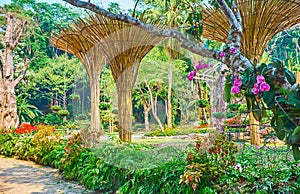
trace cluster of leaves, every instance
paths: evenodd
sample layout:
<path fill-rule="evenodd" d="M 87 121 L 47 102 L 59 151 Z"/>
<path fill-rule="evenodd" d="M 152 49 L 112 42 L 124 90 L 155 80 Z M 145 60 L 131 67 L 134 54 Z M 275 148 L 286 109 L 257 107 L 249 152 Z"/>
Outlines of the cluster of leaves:
<path fill-rule="evenodd" d="M 220 178 L 216 188 L 223 193 L 297 193 L 300 188 L 300 163 L 293 160 L 291 152 L 282 147 L 243 147 L 237 155 L 237 162 L 240 166 L 238 170 L 236 167 L 229 167 L 224 175 Z"/>
<path fill-rule="evenodd" d="M 143 135 L 151 137 L 160 136 L 170 136 L 183 135 L 187 135 L 195 133 L 206 133 L 210 131 L 211 130 L 207 129 L 206 130 L 207 124 L 204 124 L 204 128 L 180 128 L 166 129 L 163 131 L 162 131 L 159 129 L 152 131 L 147 132 Z"/>
<path fill-rule="evenodd" d="M 209 101 L 206 99 L 198 99 L 196 102 L 197 106 L 202 107 L 210 106 L 209 105 Z"/>
<path fill-rule="evenodd" d="M 234 117 L 232 118 L 226 119 L 224 123 L 224 124 L 229 125 L 241 125 L 242 122 L 241 121 L 239 117 Z"/>
<path fill-rule="evenodd" d="M 189 153 L 186 159 L 188 164 L 184 173 L 181 177 L 180 183 L 184 183 L 188 185 L 191 185 L 194 191 L 198 190 L 202 190 L 208 186 L 212 187 L 214 183 L 216 183 L 221 176 L 226 173 L 226 169 L 235 165 L 236 163 L 236 154 L 238 150 L 234 143 L 226 140 L 226 135 L 221 134 L 216 137 L 215 141 L 212 146 L 208 149 L 208 153 L 207 151 L 203 152 L 203 143 L 201 139 L 196 142 L 196 148 Z"/>
<path fill-rule="evenodd" d="M 60 142 L 60 138 L 59 136 L 54 134 L 55 130 L 55 127 L 47 125 L 42 125 L 38 127 L 38 131 L 34 136 L 31 141 L 32 144 L 35 148 L 36 154 L 35 152 L 34 158 L 35 156 L 35 161 L 40 161 L 43 157 L 44 156 L 56 147 L 57 147 Z"/>

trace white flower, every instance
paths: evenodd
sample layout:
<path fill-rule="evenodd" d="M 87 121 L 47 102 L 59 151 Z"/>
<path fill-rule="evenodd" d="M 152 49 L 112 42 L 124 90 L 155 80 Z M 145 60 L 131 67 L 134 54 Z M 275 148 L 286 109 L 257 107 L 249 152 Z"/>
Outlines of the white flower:
<path fill-rule="evenodd" d="M 242 168 L 241 164 L 237 163 L 239 164 L 236 164 L 235 169 L 240 171 L 240 174 L 242 172 Z"/>

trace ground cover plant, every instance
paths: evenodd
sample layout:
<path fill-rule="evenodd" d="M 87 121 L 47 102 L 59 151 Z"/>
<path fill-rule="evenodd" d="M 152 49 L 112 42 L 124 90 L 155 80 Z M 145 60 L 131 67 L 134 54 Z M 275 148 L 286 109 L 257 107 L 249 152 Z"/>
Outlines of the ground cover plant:
<path fill-rule="evenodd" d="M 296 193 L 300 188 L 300 164 L 293 159 L 291 152 L 284 147 L 257 147 L 241 144 L 235 144 L 227 140 L 225 135 L 218 136 L 216 142 L 197 141 L 195 146 L 186 148 L 182 150 L 162 144 L 158 145 L 132 144 L 113 142 L 108 142 L 95 150 L 84 147 L 84 143 L 79 134 L 75 133 L 67 139 L 58 141 L 54 137 L 59 137 L 58 133 L 53 136 L 53 130 L 43 126 L 40 133 L 35 131 L 35 135 L 21 134 L 10 132 L 4 132 L 0 137 L 0 154 L 10 156 L 16 156 L 22 159 L 31 160 L 40 164 L 49 165 L 59 169 L 65 178 L 71 180 L 76 180 L 91 189 L 109 193 L 117 191 L 121 193 L 213 193 L 220 192 L 225 193 L 242 192 L 259 193 Z M 35 137 L 39 137 L 41 143 L 47 138 L 49 141 L 42 144 L 35 143 Z M 158 158 L 168 157 L 162 160 L 152 161 Z"/>

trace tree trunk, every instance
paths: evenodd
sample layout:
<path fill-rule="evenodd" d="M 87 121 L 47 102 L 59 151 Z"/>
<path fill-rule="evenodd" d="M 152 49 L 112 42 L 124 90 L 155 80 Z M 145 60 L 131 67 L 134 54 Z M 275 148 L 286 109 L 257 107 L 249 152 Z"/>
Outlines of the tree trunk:
<path fill-rule="evenodd" d="M 160 129 L 164 132 L 164 129 L 162 124 L 158 116 L 157 115 L 157 99 L 158 95 L 156 94 L 155 100 L 154 102 L 153 95 L 152 91 L 149 85 L 147 85 L 147 89 L 148 87 L 150 101 L 152 113 L 154 118 L 159 125 Z M 158 91 L 157 92 L 158 94 Z"/>
<path fill-rule="evenodd" d="M 15 91 L 14 82 L 13 72 L 13 68 L 12 51 L 11 53 L 7 53 L 6 60 L 6 65 L 5 69 L 7 73 L 6 74 L 6 75 L 2 81 L 0 88 L 0 129 L 2 128 L 8 129 L 13 128 L 17 128 L 19 124 L 19 118 L 17 112 L 17 107 Z M 3 69 L 4 71 L 4 66 Z"/>
<path fill-rule="evenodd" d="M 142 97 L 142 102 L 144 113 L 144 114 L 145 130 L 148 131 L 150 130 L 149 115 L 149 111 L 151 110 L 151 106 L 150 104 L 152 103 L 148 103 L 144 95 L 145 95 L 143 91 L 140 87 L 137 87 Z"/>
<path fill-rule="evenodd" d="M 252 112 L 250 112 L 250 130 L 251 144 L 254 145 L 260 145 L 260 136 L 259 123 L 254 117 Z"/>
<path fill-rule="evenodd" d="M 172 105 L 171 101 L 172 97 L 172 79 L 173 63 L 173 59 L 171 55 L 170 62 L 168 78 L 168 88 L 167 105 L 167 128 L 170 129 L 172 128 Z"/>
<path fill-rule="evenodd" d="M 132 75 L 132 71 L 128 70 L 127 70 L 123 72 L 122 72 L 116 82 L 117 87 L 118 99 L 118 117 L 119 121 L 118 122 L 119 134 L 119 138 L 123 141 L 127 142 L 131 142 L 131 138 L 132 120 L 132 80 L 133 76 Z"/>
<path fill-rule="evenodd" d="M 81 114 L 84 114 L 84 109 L 85 95 L 85 83 L 84 85 L 85 79 L 82 84 L 82 91 L 81 106 Z"/>
<path fill-rule="evenodd" d="M 145 119 L 144 117 L 145 121 L 145 130 L 148 131 L 150 130 L 149 113 L 149 112 L 151 109 L 151 107 L 147 107 L 146 110 L 144 107 L 144 115 Z"/>
<path fill-rule="evenodd" d="M 199 117 L 200 117 L 199 119 L 201 120 L 202 119 L 207 123 L 206 107 L 200 107 Z M 198 91 L 198 95 L 199 99 L 207 99 L 203 94 L 202 96 L 202 91 L 200 81 L 198 80 L 196 80 L 197 87 Z"/>
<path fill-rule="evenodd" d="M 5 47 L 4 52 L 0 50 L 0 57 L 2 65 L 2 69 L 0 69 L 0 129 L 3 128 L 9 129 L 10 128 L 14 128 L 18 127 L 19 123 L 19 118 L 17 112 L 17 105 L 16 101 L 15 88 L 18 83 L 22 80 L 26 72 L 28 66 L 28 62 L 24 64 L 24 70 L 16 80 L 14 78 L 14 73 L 13 50 L 17 45 L 22 34 L 23 34 L 26 22 L 18 19 L 14 14 L 8 13 L 5 16 L 7 27 L 6 25 L 5 38 L 4 36 Z"/>

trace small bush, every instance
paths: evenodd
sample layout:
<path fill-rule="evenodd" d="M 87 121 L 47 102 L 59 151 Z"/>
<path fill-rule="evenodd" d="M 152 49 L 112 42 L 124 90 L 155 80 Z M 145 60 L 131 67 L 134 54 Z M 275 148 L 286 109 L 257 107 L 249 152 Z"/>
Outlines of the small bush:
<path fill-rule="evenodd" d="M 31 141 L 32 145 L 36 148 L 36 153 L 34 153 L 34 160 L 38 163 L 40 163 L 41 159 L 50 152 L 58 146 L 60 142 L 60 138 L 59 136 L 54 134 L 55 130 L 55 127 L 53 126 L 48 126 L 42 125 L 38 127 L 38 131 L 34 136 Z"/>
<path fill-rule="evenodd" d="M 69 111 L 67 110 L 59 110 L 57 113 L 58 115 L 63 117 L 64 116 L 68 116 L 69 115 Z"/>
<path fill-rule="evenodd" d="M 54 105 L 53 107 L 52 105 L 50 109 L 55 113 L 56 113 L 61 110 L 62 110 L 62 107 L 57 105 Z"/>

